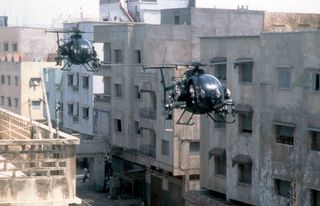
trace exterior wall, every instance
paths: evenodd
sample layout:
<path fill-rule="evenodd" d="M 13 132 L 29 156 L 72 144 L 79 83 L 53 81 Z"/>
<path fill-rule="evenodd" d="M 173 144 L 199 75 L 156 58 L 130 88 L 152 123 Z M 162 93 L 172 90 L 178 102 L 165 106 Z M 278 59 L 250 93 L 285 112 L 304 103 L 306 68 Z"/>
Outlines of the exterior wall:
<path fill-rule="evenodd" d="M 5 83 L 1 85 L 1 96 L 5 97 L 4 105 L 0 106 L 4 108 L 27 117 L 29 117 L 28 97 L 37 100 L 43 99 L 42 88 L 39 81 L 37 87 L 30 87 L 30 78 L 36 77 L 37 78 L 41 78 L 40 71 L 41 73 L 43 67 L 54 66 L 54 62 L 46 62 L 50 60 L 50 56 L 56 49 L 56 39 L 55 35 L 51 33 L 45 34 L 44 29 L 21 27 L 2 27 L 0 30 L 0 72 L 5 78 Z M 44 119 L 42 105 L 39 109 L 32 110 L 33 119 Z M 8 97 L 11 97 L 11 106 L 8 106 Z M 5 49 L 5 44 L 8 44 L 8 50 Z M 13 48 L 15 44 L 17 48 Z M 10 78 L 10 86 L 9 82 L 8 78 Z M 17 104 L 15 98 L 17 98 Z"/>
<path fill-rule="evenodd" d="M 191 25 L 192 29 L 192 60 L 197 62 L 200 58 L 200 43 L 199 36 L 222 36 L 245 35 L 257 35 L 263 31 L 264 15 L 263 11 L 239 10 L 216 9 L 194 8 L 189 8 L 185 9 L 170 9 L 161 11 L 162 15 L 161 22 L 163 24 L 175 24 L 175 17 L 178 16 L 180 20 L 179 24 L 184 24 Z"/>
<path fill-rule="evenodd" d="M 8 60 L 6 61 L 12 61 L 12 57 L 16 61 L 47 61 L 49 54 L 55 53 L 57 48 L 56 43 L 56 39 L 55 34 L 51 33 L 45 33 L 43 29 L 32 28 L 22 27 L 1 27 L 0 31 L 1 43 L 1 58 L 4 59 L 4 55 L 6 55 Z M 4 51 L 4 43 L 9 43 L 9 51 Z M 17 43 L 17 51 L 13 51 L 12 43 Z"/>
<path fill-rule="evenodd" d="M 63 116 L 64 124 L 64 128 L 68 128 L 81 133 L 89 135 L 93 135 L 93 120 L 94 116 L 93 103 L 95 93 L 103 93 L 102 79 L 93 75 L 92 72 L 88 72 L 83 65 L 72 65 L 70 71 L 63 72 L 63 78 L 64 86 L 63 90 L 64 112 Z M 94 22 L 80 22 L 78 27 L 80 31 L 89 32 L 83 34 L 83 38 L 93 41 L 93 33 L 93 26 L 102 23 Z M 68 114 L 68 104 L 74 103 L 74 110 L 77 104 L 79 104 L 79 117 L 77 122 L 74 116 L 75 112 L 72 114 Z M 102 48 L 102 44 L 94 44 L 99 59 L 103 62 Z M 83 118 L 82 108 L 89 108 L 89 118 Z M 85 88 L 83 85 L 83 77 L 89 77 L 89 87 Z M 69 23 L 65 25 L 65 29 L 70 30 L 78 24 L 73 23 Z M 68 75 L 73 75 L 74 85 L 68 85 Z M 79 85 L 75 85 L 77 81 L 79 81 Z M 79 80 L 77 80 L 77 75 L 79 75 Z"/>
<path fill-rule="evenodd" d="M 22 116 L 29 117 L 29 99 L 32 101 L 40 101 L 40 107 L 33 107 L 31 101 L 30 103 L 31 113 L 32 119 L 39 120 L 45 120 L 44 114 L 46 111 L 44 101 L 43 102 L 44 96 L 43 89 L 42 85 L 44 80 L 42 79 L 41 74 L 43 72 L 43 68 L 50 67 L 54 67 L 55 63 L 53 62 L 24 62 L 20 64 L 20 68 L 21 76 L 19 76 L 21 87 L 21 94 L 20 98 L 21 114 Z M 34 78 L 38 78 L 41 80 L 37 84 L 37 86 L 32 86 L 31 79 Z"/>
<path fill-rule="evenodd" d="M 166 120 L 166 114 L 164 113 L 163 96 L 163 89 L 161 83 L 161 77 L 159 72 L 155 70 L 148 70 L 142 72 L 142 65 L 158 65 L 184 61 L 191 58 L 190 27 L 182 25 L 177 27 L 170 25 L 136 25 L 121 24 L 117 25 L 95 26 L 95 42 L 105 42 L 105 54 L 110 55 L 112 66 L 103 65 L 96 75 L 101 75 L 105 78 L 109 78 L 111 89 L 105 87 L 109 92 L 110 101 L 105 103 L 96 100 L 95 108 L 106 112 L 110 112 L 111 147 L 121 148 L 123 152 L 113 154 L 127 160 L 150 168 L 152 167 L 161 169 L 166 173 L 174 173 L 174 175 L 199 174 L 199 154 L 189 158 L 189 140 L 199 141 L 199 134 L 198 125 L 182 129 L 175 126 L 177 120 L 178 114 L 174 116 L 173 120 Z M 165 204 L 170 198 L 170 187 L 165 185 L 171 185 L 169 178 L 176 179 L 170 175 L 166 178 L 162 178 L 164 195 L 158 200 Z M 192 185 L 189 188 L 189 181 L 181 180 L 177 180 L 179 183 L 180 191 L 173 194 L 180 195 L 182 203 L 182 192 L 197 186 Z M 182 75 L 181 71 L 168 70 L 164 72 L 166 84 L 171 86 L 170 78 L 175 75 Z M 123 61 L 119 66 L 115 65 L 114 55 L 114 49 L 122 49 Z M 142 59 L 141 66 L 135 63 L 134 56 L 135 50 L 140 50 Z M 122 97 L 116 97 L 116 93 L 114 88 L 114 84 L 122 84 Z M 162 154 L 162 141 L 167 141 L 168 145 L 168 154 Z M 115 119 L 121 119 L 121 132 L 116 131 Z M 140 134 L 135 134 L 135 121 L 139 122 Z M 135 86 L 138 86 L 141 98 L 137 100 L 136 95 Z M 155 192 L 148 189 L 147 183 L 147 189 L 152 199 Z M 161 177 L 159 171 L 157 177 Z M 193 134 L 191 137 L 186 134 Z M 177 161 L 173 160 L 178 156 Z M 186 141 L 177 141 L 181 139 Z M 173 200 L 177 198 L 171 197 Z M 188 162 L 192 163 L 190 166 Z"/>
<path fill-rule="evenodd" d="M 318 14 L 293 13 L 285 13 L 269 12 L 265 12 L 264 17 L 264 31 L 267 32 L 280 32 L 289 31 L 287 32 L 294 31 L 314 30 L 318 30 L 320 27 L 320 15 Z"/>
<path fill-rule="evenodd" d="M 160 24 L 161 19 L 161 15 L 160 10 L 164 9 L 173 8 L 185 8 L 189 6 L 189 0 L 168 0 L 146 1 L 129 1 L 126 3 L 122 0 L 117 1 L 100 1 L 100 19 L 107 17 L 108 21 L 113 21 L 117 22 L 122 21 L 129 22 L 131 21 L 148 23 L 153 24 Z"/>
<path fill-rule="evenodd" d="M 1 93 L 1 95 L 4 99 L 3 105 L 2 103 L 2 99 L 1 102 L 1 108 L 14 112 L 18 114 L 22 114 L 21 101 L 21 94 L 22 94 L 21 90 L 22 86 L 21 81 L 21 64 L 17 64 L 13 62 L 0 62 L 1 75 L 0 76 L 4 75 L 5 79 L 5 83 L 1 85 L 0 89 Z M 18 102 L 19 101 L 17 106 L 15 106 L 14 98 L 19 98 Z M 8 105 L 8 97 L 10 97 L 12 102 L 11 106 Z M 19 85 L 15 86 L 15 77 L 19 78 L 18 79 L 18 84 Z M 11 79 L 11 83 L 9 86 L 8 83 L 8 75 Z"/>
<path fill-rule="evenodd" d="M 223 130 L 214 128 L 214 123 L 210 124 L 205 119 L 201 119 L 201 175 L 200 183 L 201 187 L 220 193 L 226 194 L 227 200 L 234 200 L 256 205 L 286 205 L 291 199 L 276 194 L 275 179 L 287 180 L 296 185 L 294 191 L 297 205 L 310 205 L 311 189 L 319 190 L 319 183 L 317 170 L 319 163 L 313 158 L 319 158 L 317 151 L 310 150 L 311 140 L 309 128 L 318 128 L 320 123 L 318 115 L 320 108 L 313 103 L 320 100 L 318 92 L 311 92 L 312 72 L 319 72 L 319 59 L 315 54 L 319 53 L 319 32 L 301 32 L 297 33 L 267 33 L 254 37 L 201 38 L 201 61 L 208 61 L 214 57 L 227 57 L 227 78 L 226 85 L 231 90 L 233 99 L 236 104 L 250 104 L 253 109 L 253 128 L 252 135 L 246 136 L 238 132 L 239 118 L 234 124 L 230 124 Z M 238 182 L 237 165 L 232 166 L 232 158 L 239 153 L 250 156 L 252 160 L 252 185 L 244 185 Z M 252 58 L 254 63 L 253 70 L 253 84 L 242 84 L 238 82 L 238 72 L 234 67 L 233 63 L 236 58 Z M 215 175 L 214 158 L 209 159 L 209 151 L 214 147 L 225 148 L 227 157 L 227 170 L 226 177 Z M 274 122 L 283 122 L 295 125 L 293 145 L 276 143 L 276 127 Z M 290 68 L 291 76 L 291 84 L 290 89 L 281 89 L 278 85 L 278 67 Z M 212 72 L 210 66 L 207 71 Z"/>
<path fill-rule="evenodd" d="M 296 186 L 297 205 L 310 205 L 310 189 L 320 190 L 318 169 L 320 166 L 316 158 L 319 158 L 319 152 L 310 150 L 311 144 L 310 132 L 308 128 L 319 128 L 319 107 L 312 103 L 320 100 L 319 92 L 313 92 L 311 84 L 312 80 L 311 74 L 315 71 L 319 72 L 319 58 L 315 54 L 319 53 L 320 49 L 319 40 L 319 32 L 302 32 L 300 33 L 276 34 L 265 34 L 261 36 L 261 41 L 265 41 L 265 45 L 263 48 L 264 55 L 262 59 L 263 71 L 261 78 L 261 83 L 260 92 L 264 94 L 261 98 L 261 122 L 264 123 L 261 128 L 261 158 L 261 172 L 261 176 L 264 176 L 260 184 L 260 191 L 265 190 L 259 198 L 265 205 L 272 204 L 286 204 L 289 199 L 274 195 L 274 188 L 263 188 L 262 185 L 269 185 L 273 186 L 274 182 L 273 178 L 278 178 L 295 182 Z M 276 143 L 275 138 L 275 130 L 272 121 L 276 121 L 289 122 L 295 124 L 294 139 L 294 145 L 289 145 Z M 277 79 L 277 72 L 276 67 L 289 66 L 291 69 L 291 88 L 288 90 L 279 89 Z"/>
<path fill-rule="evenodd" d="M 75 164 L 75 145 L 80 143 L 78 139 L 59 131 L 59 137 L 53 140 L 51 136 L 56 134 L 50 134 L 50 130 L 47 126 L 34 122 L 30 123 L 29 119 L 25 118 L 2 109 L 0 109 L 0 129 L 1 133 L 0 142 L 0 188 L 1 196 L 0 198 L 1 204 L 8 205 L 52 205 L 61 205 L 78 204 L 82 202 L 76 197 L 75 184 L 76 177 Z M 8 128 L 15 128 L 15 132 L 9 131 Z M 36 132 L 32 133 L 30 128 Z"/>
<path fill-rule="evenodd" d="M 212 188 L 213 190 L 228 194 L 228 198 L 238 200 L 252 204 L 258 204 L 258 190 L 259 174 L 256 172 L 259 171 L 259 159 L 260 149 L 255 145 L 259 145 L 259 111 L 255 109 L 258 105 L 259 98 L 251 94 L 256 94 L 259 83 L 258 75 L 260 70 L 260 55 L 259 36 L 253 36 L 252 37 L 216 38 L 214 42 L 210 39 L 204 39 L 201 43 L 202 57 L 202 61 L 208 62 L 215 57 L 227 57 L 227 78 L 226 85 L 232 92 L 232 99 L 238 104 L 249 104 L 254 108 L 253 115 L 253 130 L 252 134 L 239 133 L 238 122 L 240 121 L 237 119 L 236 123 L 227 125 L 227 129 L 216 129 L 213 122 L 202 119 L 201 123 L 202 131 L 201 137 L 207 138 L 201 138 L 201 185 L 206 188 Z M 247 185 L 238 183 L 238 165 L 232 165 L 232 158 L 239 154 L 249 155 L 253 162 L 252 185 Z M 227 173 L 226 178 L 215 174 L 214 165 L 214 158 L 209 159 L 209 151 L 215 147 L 223 148 L 227 150 Z M 234 68 L 234 61 L 239 58 L 252 58 L 253 62 L 253 83 L 245 83 L 239 82 L 239 70 Z M 214 74 L 213 70 L 211 67 L 207 72 Z"/>
<path fill-rule="evenodd" d="M 31 113 L 32 119 L 39 120 L 44 120 L 44 112 L 43 101 L 41 101 L 44 98 L 41 84 L 41 80 L 37 82 L 37 86 L 31 86 L 30 84 L 31 78 L 36 78 L 41 79 L 41 72 L 44 67 L 53 67 L 55 63 L 45 62 L 22 62 L 18 63 L 14 62 L 0 62 L 1 67 L 1 75 L 5 75 L 5 84 L 1 86 L 1 92 L 0 96 L 4 96 L 4 105 L 1 105 L 1 107 L 8 110 L 29 118 L 30 117 L 29 113 L 31 108 Z M 29 108 L 29 99 L 40 102 L 40 107 L 33 108 L 31 104 Z M 12 98 L 11 99 L 11 106 L 8 105 L 8 97 Z M 8 75 L 11 79 L 11 83 L 8 86 Z M 18 81 L 16 86 L 15 77 Z M 16 97 L 18 100 L 18 104 L 16 104 Z"/>

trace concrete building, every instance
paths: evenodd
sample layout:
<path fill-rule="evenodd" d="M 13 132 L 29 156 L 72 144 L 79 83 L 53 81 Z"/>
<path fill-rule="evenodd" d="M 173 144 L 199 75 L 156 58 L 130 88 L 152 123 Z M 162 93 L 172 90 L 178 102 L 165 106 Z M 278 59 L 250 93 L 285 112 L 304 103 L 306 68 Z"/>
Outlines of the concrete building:
<path fill-rule="evenodd" d="M 59 132 L 59 136 L 50 132 L 50 129 L 46 126 L 18 115 L 0 108 L 0 194 L 0 204 L 18 206 L 22 205 L 27 206 L 56 205 L 64 206 L 76 204 L 80 204 L 81 200 L 76 197 L 75 184 L 76 179 L 75 164 L 75 145 L 80 143 L 78 139 L 65 133 Z"/>
<path fill-rule="evenodd" d="M 262 32 L 273 32 L 296 31 L 315 30 L 320 28 L 320 14 L 283 13 L 270 12 L 250 10 L 246 8 L 239 8 L 235 10 L 227 9 L 214 9 L 189 7 L 191 8 L 185 8 L 167 9 L 161 10 L 161 24 L 187 25 L 191 25 L 193 30 L 192 35 L 193 61 L 199 61 L 199 57 L 200 43 L 199 36 L 211 36 L 258 35 Z"/>
<path fill-rule="evenodd" d="M 100 20 L 104 21 L 121 22 L 141 22 L 155 24 L 160 24 L 161 20 L 161 10 L 165 9 L 174 8 L 186 8 L 194 5 L 194 0 L 145 0 L 141 1 L 131 0 L 127 1 L 123 0 L 100 0 Z"/>
<path fill-rule="evenodd" d="M 201 118 L 201 136 L 200 140 L 201 156 L 200 186 L 207 191 L 186 193 L 185 198 L 189 205 L 226 205 L 231 203 L 238 204 L 263 205 L 316 205 L 320 203 L 319 162 L 319 132 L 320 122 L 319 115 L 320 111 L 317 103 L 320 99 L 319 93 L 320 59 L 317 55 L 320 51 L 319 32 L 315 31 L 304 32 L 264 33 L 258 36 L 210 37 L 201 37 L 201 61 L 211 61 L 211 65 L 206 71 L 217 75 L 224 72 L 226 78 L 225 83 L 232 92 L 238 114 L 236 123 L 227 125 L 209 122 Z M 216 57 L 223 58 L 224 62 L 218 62 Z"/>
<path fill-rule="evenodd" d="M 98 114 L 94 109 L 94 98 L 96 94 L 104 94 L 103 77 L 95 75 L 91 72 L 87 71 L 83 65 L 72 65 L 69 71 L 64 71 L 62 80 L 63 84 L 63 129 L 74 134 L 76 133 L 80 139 L 81 144 L 77 146 L 76 150 L 78 166 L 88 168 L 91 174 L 90 183 L 93 188 L 101 188 L 104 180 L 104 158 L 107 151 L 107 145 L 108 128 L 100 120 Z M 64 25 L 65 30 L 71 30 L 76 27 L 81 31 L 86 32 L 82 34 L 83 38 L 93 42 L 93 25 L 106 24 L 105 22 L 101 22 L 83 21 L 84 22 L 72 23 L 68 23 Z M 103 49 L 103 43 L 94 43 L 94 46 L 100 61 L 104 62 Z M 104 133 L 96 134 L 96 130 L 104 131 Z M 67 34 L 64 38 L 68 38 Z"/>
<path fill-rule="evenodd" d="M 95 26 L 95 41 L 104 43 L 104 58 L 106 62 L 111 62 L 113 66 L 106 65 L 100 68 L 97 74 L 103 76 L 104 80 L 105 94 L 95 97 L 95 109 L 105 115 L 99 120 L 110 129 L 112 162 L 114 170 L 114 176 L 123 181 L 126 177 L 134 186 L 133 196 L 147 199 L 148 204 L 163 205 L 173 204 L 184 205 L 182 193 L 191 189 L 196 189 L 199 181 L 199 134 L 197 122 L 193 127 L 185 128 L 175 124 L 181 112 L 175 112 L 171 118 L 167 118 L 164 108 L 163 90 L 160 82 L 161 78 L 158 71 L 141 72 L 144 64 L 154 65 L 166 63 L 180 62 L 191 58 L 190 26 L 172 26 L 136 24 L 119 24 L 117 25 Z M 165 80 L 169 83 L 170 77 L 175 75 L 174 69 L 165 72 Z M 184 52 L 174 52 L 178 49 Z"/>
<path fill-rule="evenodd" d="M 44 94 L 42 88 L 42 82 L 41 77 L 42 69 L 46 67 L 54 67 L 55 64 L 52 60 L 51 55 L 56 51 L 55 35 L 51 34 L 45 34 L 44 29 L 17 27 L 1 27 L 0 30 L 1 45 L 0 50 L 0 73 L 1 77 L 0 98 L 0 106 L 3 108 L 36 120 L 44 120 Z"/>
<path fill-rule="evenodd" d="M 174 124 L 179 116 L 178 110 L 173 116 L 173 120 L 167 121 L 163 106 L 163 92 L 160 81 L 160 74 L 156 72 L 140 72 L 142 65 L 160 65 L 164 63 L 187 63 L 200 58 L 200 42 L 197 37 L 203 35 L 221 36 L 226 35 L 259 35 L 265 28 L 264 11 L 237 10 L 201 9 L 190 8 L 186 9 L 175 9 L 163 10 L 163 18 L 162 23 L 168 25 L 124 24 L 114 24 L 95 26 L 95 41 L 104 44 L 104 62 L 111 65 L 102 66 L 96 74 L 103 76 L 104 87 L 103 93 L 95 95 L 94 112 L 97 119 L 95 134 L 99 136 L 111 137 L 111 153 L 116 160 L 113 166 L 117 168 L 121 178 L 125 172 L 146 169 L 147 197 L 153 199 L 155 204 L 168 203 L 168 194 L 172 195 L 170 200 L 176 200 L 183 204 L 179 196 L 172 198 L 173 196 L 197 187 L 199 166 L 197 162 L 197 155 L 190 155 L 189 150 L 199 149 L 199 138 L 198 129 L 182 127 Z M 170 84 L 170 78 L 175 75 L 179 76 L 183 73 L 180 69 L 176 71 L 166 71 L 166 81 Z M 168 182 L 175 181 L 179 186 L 171 186 L 176 193 L 169 189 Z M 161 190 L 165 191 L 163 196 L 155 197 Z M 135 175 L 128 181 L 134 184 Z M 174 18 L 178 11 L 180 18 Z M 311 18 L 320 19 L 317 15 Z M 156 189 L 150 190 L 149 185 Z M 101 174 L 103 170 L 95 172 Z M 136 178 L 141 178 L 140 173 Z M 139 139 L 134 137 L 144 137 Z"/>

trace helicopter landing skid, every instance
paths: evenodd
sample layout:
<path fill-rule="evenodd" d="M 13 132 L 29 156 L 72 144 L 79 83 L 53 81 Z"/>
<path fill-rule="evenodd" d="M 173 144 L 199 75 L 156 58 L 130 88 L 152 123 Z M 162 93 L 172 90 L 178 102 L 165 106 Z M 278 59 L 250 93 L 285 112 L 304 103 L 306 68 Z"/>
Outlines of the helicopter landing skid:
<path fill-rule="evenodd" d="M 90 64 L 87 63 L 83 64 L 83 65 L 87 71 L 91 72 L 95 72 L 98 71 L 94 69 Z"/>
<path fill-rule="evenodd" d="M 69 61 L 67 61 L 67 63 L 63 65 L 62 69 L 60 70 L 65 71 L 70 71 L 71 69 L 71 65 Z"/>
<path fill-rule="evenodd" d="M 89 72 L 95 72 L 98 71 L 94 69 L 90 64 L 86 63 L 82 65 L 84 66 L 84 68 Z M 61 70 L 64 71 L 70 71 L 71 69 L 71 65 L 72 65 L 69 61 L 65 64 L 64 65 Z"/>
<path fill-rule="evenodd" d="M 182 120 L 181 122 L 182 118 L 184 115 L 186 111 L 186 109 L 184 109 L 183 112 L 176 123 L 176 124 L 190 126 L 194 125 L 195 122 L 192 121 L 191 123 L 191 121 L 193 117 L 194 113 L 191 114 L 191 115 L 186 122 L 182 122 Z"/>

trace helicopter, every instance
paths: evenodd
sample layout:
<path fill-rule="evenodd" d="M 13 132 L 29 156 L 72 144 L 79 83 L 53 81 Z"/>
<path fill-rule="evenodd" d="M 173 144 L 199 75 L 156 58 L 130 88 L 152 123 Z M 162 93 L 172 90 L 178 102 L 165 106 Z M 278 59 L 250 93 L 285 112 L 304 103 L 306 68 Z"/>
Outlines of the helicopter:
<path fill-rule="evenodd" d="M 198 62 L 195 62 L 190 65 L 184 65 L 190 67 L 184 74 L 185 78 L 172 77 L 172 79 L 175 83 L 174 85 L 167 87 L 164 80 L 163 69 L 173 68 L 172 66 L 144 67 L 144 69 L 160 69 L 161 75 L 161 81 L 164 91 L 164 99 L 166 103 L 164 107 L 166 111 L 171 111 L 178 108 L 183 110 L 183 111 L 176 124 L 191 125 L 195 124 L 191 120 L 195 114 L 206 114 L 215 122 L 233 123 L 235 120 L 234 104 L 232 99 L 230 90 L 223 86 L 219 80 L 219 79 L 212 75 L 204 73 L 204 70 L 199 68 L 206 65 Z M 186 122 L 182 122 L 182 118 L 186 112 L 190 112 L 191 115 Z M 170 90 L 168 97 L 168 103 L 166 100 L 166 92 Z M 229 114 L 231 118 L 226 118 Z M 215 117 L 211 114 L 216 114 Z"/>
<path fill-rule="evenodd" d="M 45 31 L 48 32 L 52 32 L 57 33 L 57 46 L 58 44 L 57 56 L 55 57 L 56 65 L 62 65 L 62 59 L 67 61 L 63 66 L 62 70 L 70 71 L 72 64 L 79 65 L 83 65 L 87 71 L 93 72 L 100 64 L 98 57 L 97 59 L 97 54 L 93 45 L 90 41 L 82 37 L 82 33 L 87 33 L 81 31 L 78 29 L 74 29 L 70 31 Z M 63 44 L 60 44 L 59 33 L 72 33 L 68 40 L 63 42 Z"/>

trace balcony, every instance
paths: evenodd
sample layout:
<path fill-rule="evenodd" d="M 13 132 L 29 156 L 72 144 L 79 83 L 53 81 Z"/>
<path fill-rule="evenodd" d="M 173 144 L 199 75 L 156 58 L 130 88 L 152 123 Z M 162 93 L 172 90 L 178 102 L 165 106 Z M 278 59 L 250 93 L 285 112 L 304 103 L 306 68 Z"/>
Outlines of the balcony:
<path fill-rule="evenodd" d="M 153 147 L 150 145 L 140 145 L 139 150 L 140 153 L 145 155 L 148 156 L 153 157 L 151 158 L 156 158 L 156 151 L 155 147 Z"/>
<path fill-rule="evenodd" d="M 144 109 L 140 109 L 140 113 L 139 111 L 140 117 L 149 119 L 156 120 L 157 117 L 156 112 L 157 111 L 150 109 L 152 108 L 142 108 Z"/>
<path fill-rule="evenodd" d="M 94 97 L 94 101 L 98 102 L 102 102 L 109 103 L 111 102 L 111 95 L 107 94 L 103 94 L 103 93 L 101 94 L 95 94 Z"/>
<path fill-rule="evenodd" d="M 35 122 L 30 123 L 28 119 L 22 117 L 4 110 L 0 109 L 0 185 L 5 185 L 5 191 L 0 197 L 1 205 L 14 205 L 18 204 L 27 205 L 59 205 L 80 204 L 80 200 L 76 197 L 75 188 L 76 177 L 75 164 L 75 146 L 79 143 L 79 139 L 59 131 L 59 136 L 53 132 L 45 125 Z"/>

